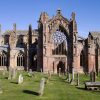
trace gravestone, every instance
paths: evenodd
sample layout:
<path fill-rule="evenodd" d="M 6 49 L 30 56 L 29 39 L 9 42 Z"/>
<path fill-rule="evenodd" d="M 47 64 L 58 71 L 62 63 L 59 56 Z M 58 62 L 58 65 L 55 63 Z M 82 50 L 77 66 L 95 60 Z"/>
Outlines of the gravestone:
<path fill-rule="evenodd" d="M 4 66 L 2 73 L 2 75 L 5 75 L 7 70 L 6 66 Z"/>
<path fill-rule="evenodd" d="M 1 79 L 0 81 L 0 94 L 4 93 L 3 92 L 1 86 Z"/>
<path fill-rule="evenodd" d="M 48 78 L 51 79 L 51 71 L 48 71 Z"/>
<path fill-rule="evenodd" d="M 72 68 L 72 79 L 74 82 L 74 68 Z"/>
<path fill-rule="evenodd" d="M 41 67 L 41 74 L 43 72 Z"/>
<path fill-rule="evenodd" d="M 0 94 L 4 93 L 3 92 L 1 88 L 0 89 Z"/>
<path fill-rule="evenodd" d="M 60 78 L 61 74 L 61 68 L 59 68 L 59 74 L 58 72 Z"/>
<path fill-rule="evenodd" d="M 18 84 L 24 83 L 23 82 L 23 78 L 22 74 L 20 74 L 18 80 Z"/>
<path fill-rule="evenodd" d="M 96 78 L 96 74 L 95 71 L 91 71 L 93 72 L 90 72 L 90 80 L 91 82 L 95 82 Z"/>
<path fill-rule="evenodd" d="M 70 82 L 70 73 L 68 71 L 68 82 Z"/>
<path fill-rule="evenodd" d="M 44 93 L 44 88 L 45 82 L 45 78 L 42 78 L 40 82 L 40 85 L 39 94 L 41 97 Z"/>
<path fill-rule="evenodd" d="M 31 77 L 34 75 L 31 68 L 30 70 L 29 68 L 28 76 Z"/>
<path fill-rule="evenodd" d="M 74 77 L 74 66 L 72 69 L 72 74 L 71 85 L 74 85 L 75 84 Z"/>
<path fill-rule="evenodd" d="M 79 73 L 77 73 L 77 86 L 79 86 Z"/>
<path fill-rule="evenodd" d="M 51 73 L 52 72 L 48 71 L 48 75 L 46 83 L 48 83 L 51 78 Z"/>

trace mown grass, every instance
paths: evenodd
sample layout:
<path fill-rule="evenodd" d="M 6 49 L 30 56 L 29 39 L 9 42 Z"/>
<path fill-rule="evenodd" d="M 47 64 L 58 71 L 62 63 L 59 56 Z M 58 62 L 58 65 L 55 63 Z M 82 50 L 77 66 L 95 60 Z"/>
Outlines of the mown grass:
<path fill-rule="evenodd" d="M 84 89 L 84 82 L 89 80 L 89 76 L 85 75 L 80 75 L 80 84 L 77 88 L 75 85 L 73 86 L 69 84 L 66 80 L 66 77 L 64 76 L 58 77 L 58 75 L 52 75 L 51 79 L 50 80 L 46 85 L 45 83 L 45 87 L 43 96 L 39 96 L 37 95 L 39 88 L 40 81 L 42 77 L 48 78 L 46 74 L 43 74 L 35 72 L 35 77 L 29 77 L 27 74 L 27 72 L 18 72 L 17 77 L 17 78 L 13 80 L 9 80 L 7 79 L 8 73 L 4 76 L 1 74 L 0 75 L 0 84 L 2 88 L 3 92 L 3 94 L 0 94 L 0 100 L 100 100 L 100 91 L 89 91 Z M 17 84 L 18 75 L 20 75 L 18 74 L 22 73 L 24 78 L 24 82 L 21 84 Z M 98 76 L 97 81 L 100 81 L 100 76 Z"/>

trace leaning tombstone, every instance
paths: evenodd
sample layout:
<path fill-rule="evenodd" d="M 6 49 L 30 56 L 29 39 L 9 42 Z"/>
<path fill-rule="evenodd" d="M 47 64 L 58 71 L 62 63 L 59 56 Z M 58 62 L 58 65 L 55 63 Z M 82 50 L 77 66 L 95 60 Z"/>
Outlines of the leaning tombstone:
<path fill-rule="evenodd" d="M 23 82 L 23 77 L 21 73 L 18 78 L 18 84 L 24 83 Z"/>
<path fill-rule="evenodd" d="M 42 78 L 40 82 L 40 85 L 39 94 L 41 97 L 44 93 L 44 88 L 45 82 L 45 78 Z"/>

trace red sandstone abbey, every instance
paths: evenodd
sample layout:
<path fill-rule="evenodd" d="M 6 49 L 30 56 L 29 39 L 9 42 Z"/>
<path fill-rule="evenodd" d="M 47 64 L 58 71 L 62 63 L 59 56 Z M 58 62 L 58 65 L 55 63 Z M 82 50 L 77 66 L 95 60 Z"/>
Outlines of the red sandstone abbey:
<path fill-rule="evenodd" d="M 71 72 L 73 67 L 76 73 L 77 72 L 81 73 L 86 72 L 90 72 L 94 70 L 99 73 L 100 67 L 99 69 L 100 63 L 100 54 L 99 43 L 100 33 L 98 32 L 89 32 L 88 38 L 82 38 L 79 34 L 77 28 L 77 23 L 75 17 L 75 13 L 73 12 L 70 20 L 66 18 L 62 15 L 61 10 L 57 10 L 56 15 L 51 18 L 50 18 L 46 12 L 41 13 L 40 17 L 38 21 L 38 29 L 36 29 L 32 30 L 32 26 L 30 24 L 28 30 L 19 30 L 16 28 L 16 24 L 13 25 L 13 30 L 9 30 L 3 33 L 0 37 L 0 69 L 9 69 L 10 67 L 15 68 L 19 70 L 27 70 L 31 69 L 35 71 L 41 71 L 46 72 L 50 71 L 53 73 L 57 73 L 59 69 L 60 68 L 62 72 L 64 72 L 68 70 Z"/>

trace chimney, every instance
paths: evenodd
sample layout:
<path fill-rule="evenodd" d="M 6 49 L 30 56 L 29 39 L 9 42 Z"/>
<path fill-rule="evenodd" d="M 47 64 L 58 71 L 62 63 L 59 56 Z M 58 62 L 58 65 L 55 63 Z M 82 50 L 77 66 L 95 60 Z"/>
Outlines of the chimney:
<path fill-rule="evenodd" d="M 16 23 L 14 23 L 13 26 L 13 31 L 16 32 Z"/>

